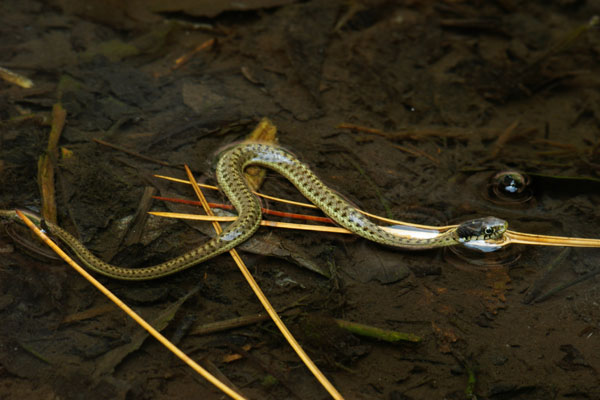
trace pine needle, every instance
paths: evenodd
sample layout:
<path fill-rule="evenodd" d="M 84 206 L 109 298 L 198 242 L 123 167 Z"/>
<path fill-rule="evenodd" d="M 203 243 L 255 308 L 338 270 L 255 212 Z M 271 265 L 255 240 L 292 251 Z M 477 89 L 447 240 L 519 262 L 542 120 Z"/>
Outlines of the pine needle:
<path fill-rule="evenodd" d="M 322 373 L 305 352 L 287 328 L 251 274 L 236 250 L 232 248 L 229 252 L 253 291 L 273 321 L 285 338 L 307 367 L 334 399 L 344 399 L 338 391 Z M 189 181 L 199 199 L 203 203 L 203 207 L 207 215 L 212 215 L 212 211 L 206 200 L 189 168 L 185 166 Z M 221 233 L 222 229 L 217 221 L 213 221 L 213 226 L 217 234 Z"/>

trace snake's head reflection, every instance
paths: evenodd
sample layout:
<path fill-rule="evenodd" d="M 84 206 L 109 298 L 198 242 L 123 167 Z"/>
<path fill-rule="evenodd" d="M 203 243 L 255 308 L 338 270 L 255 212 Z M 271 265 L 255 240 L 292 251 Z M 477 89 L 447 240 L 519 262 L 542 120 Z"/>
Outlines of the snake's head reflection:
<path fill-rule="evenodd" d="M 458 226 L 456 232 L 458 237 L 458 241 L 462 243 L 480 240 L 497 240 L 501 239 L 508 226 L 507 221 L 494 217 L 485 217 L 467 221 Z"/>

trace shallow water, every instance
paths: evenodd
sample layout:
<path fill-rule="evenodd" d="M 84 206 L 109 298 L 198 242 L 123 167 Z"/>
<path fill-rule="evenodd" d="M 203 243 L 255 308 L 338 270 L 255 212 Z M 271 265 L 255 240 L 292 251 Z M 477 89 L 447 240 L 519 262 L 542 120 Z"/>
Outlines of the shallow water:
<path fill-rule="evenodd" d="M 40 207 L 36 162 L 46 149 L 49 126 L 41 120 L 59 100 L 67 112 L 67 123 L 59 143 L 62 155 L 55 173 L 60 224 L 83 240 L 97 255 L 118 265 L 145 266 L 181 254 L 205 239 L 205 225 L 147 218 L 139 234 L 124 232 L 122 221 L 132 219 L 147 186 L 162 195 L 194 198 L 188 187 L 158 181 L 151 174 L 185 177 L 179 166 L 187 162 L 201 180 L 215 183 L 210 166 L 218 149 L 244 138 L 265 115 L 278 127 L 280 143 L 310 165 L 322 179 L 362 209 L 391 218 L 436 226 L 488 215 L 509 220 L 510 229 L 533 233 L 599 238 L 598 131 L 600 124 L 599 66 L 600 40 L 597 28 L 583 33 L 572 45 L 553 55 L 546 52 L 600 11 L 598 1 L 563 2 L 425 3 L 372 2 L 353 9 L 345 2 L 281 2 L 281 6 L 244 11 L 195 8 L 161 11 L 93 3 L 97 8 L 73 2 L 52 3 L 7 0 L 0 5 L 1 66 L 28 75 L 36 86 L 25 90 L 0 81 L 0 207 Z M 482 398 L 598 398 L 598 276 L 556 292 L 541 302 L 524 301 L 532 291 L 543 295 L 598 268 L 600 250 L 575 248 L 563 257 L 559 249 L 527 246 L 489 253 L 496 261 L 447 251 L 401 252 L 344 235 L 262 230 L 247 249 L 263 255 L 243 253 L 254 275 L 278 310 L 300 302 L 286 317 L 298 339 L 347 398 L 465 399 L 465 391 Z M 62 263 L 33 257 L 18 247 L 0 257 L 0 365 L 0 398 L 119 398 L 222 398 L 209 384 L 198 380 L 154 342 L 138 337 L 140 331 Z M 185 336 L 193 319 L 197 325 L 258 313 L 262 310 L 232 262 L 224 256 L 160 281 L 137 283 L 101 279 L 156 324 L 164 320 L 165 311 L 188 293 L 199 290 L 178 308 L 163 332 L 178 338 L 195 359 L 207 358 L 250 398 L 323 398 L 327 396 L 268 322 L 204 336 Z M 422 336 L 420 345 L 391 345 L 321 328 L 327 335 L 315 339 L 293 312 L 349 320 Z M 531 180 L 526 199 L 495 198 L 490 183 L 499 171 L 525 172 Z M 294 188 L 275 174 L 268 174 L 262 192 L 301 200 Z M 94 143 L 98 138 L 143 155 L 145 159 Z M 153 201 L 152 210 L 179 210 L 176 206 Z M 248 352 L 235 362 L 227 358 L 241 347 Z M 329 279 L 308 269 L 307 265 L 317 266 Z M 467 386 L 469 372 L 475 372 L 475 385 Z M 1 232 L 0 246 L 13 242 Z M 183 55 L 190 55 L 187 63 L 174 64 Z M 219 194 L 209 194 L 214 202 L 225 201 Z M 37 118 L 17 119 L 32 112 Z M 495 263 L 501 268 L 478 268 Z"/>

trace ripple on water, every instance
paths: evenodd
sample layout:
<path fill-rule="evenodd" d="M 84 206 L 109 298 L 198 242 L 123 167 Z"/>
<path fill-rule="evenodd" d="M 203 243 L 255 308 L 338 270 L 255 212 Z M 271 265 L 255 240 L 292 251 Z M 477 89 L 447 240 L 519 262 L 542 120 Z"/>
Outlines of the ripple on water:
<path fill-rule="evenodd" d="M 449 246 L 444 252 L 444 257 L 445 261 L 457 268 L 463 270 L 477 270 L 506 269 L 513 265 L 520 259 L 522 251 L 522 246 L 514 245 L 501 246 L 492 242 L 478 241 L 474 241 L 463 245 Z"/>

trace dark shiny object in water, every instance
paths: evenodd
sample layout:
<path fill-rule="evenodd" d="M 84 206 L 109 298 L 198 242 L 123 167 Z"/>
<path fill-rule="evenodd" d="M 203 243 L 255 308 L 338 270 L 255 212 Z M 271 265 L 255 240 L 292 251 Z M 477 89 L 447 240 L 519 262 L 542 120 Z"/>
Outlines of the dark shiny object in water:
<path fill-rule="evenodd" d="M 495 179 L 497 185 L 497 189 L 507 194 L 515 194 L 522 193 L 526 188 L 528 184 L 529 179 L 524 175 L 518 172 L 514 171 L 508 171 L 504 172 L 501 172 L 495 175 L 494 179 Z"/>
<path fill-rule="evenodd" d="M 510 170 L 508 171 L 503 171 L 496 174 L 491 178 L 487 191 L 487 199 L 497 204 L 521 204 L 529 201 L 532 199 L 533 195 L 530 178 L 526 175 L 517 171 Z"/>

